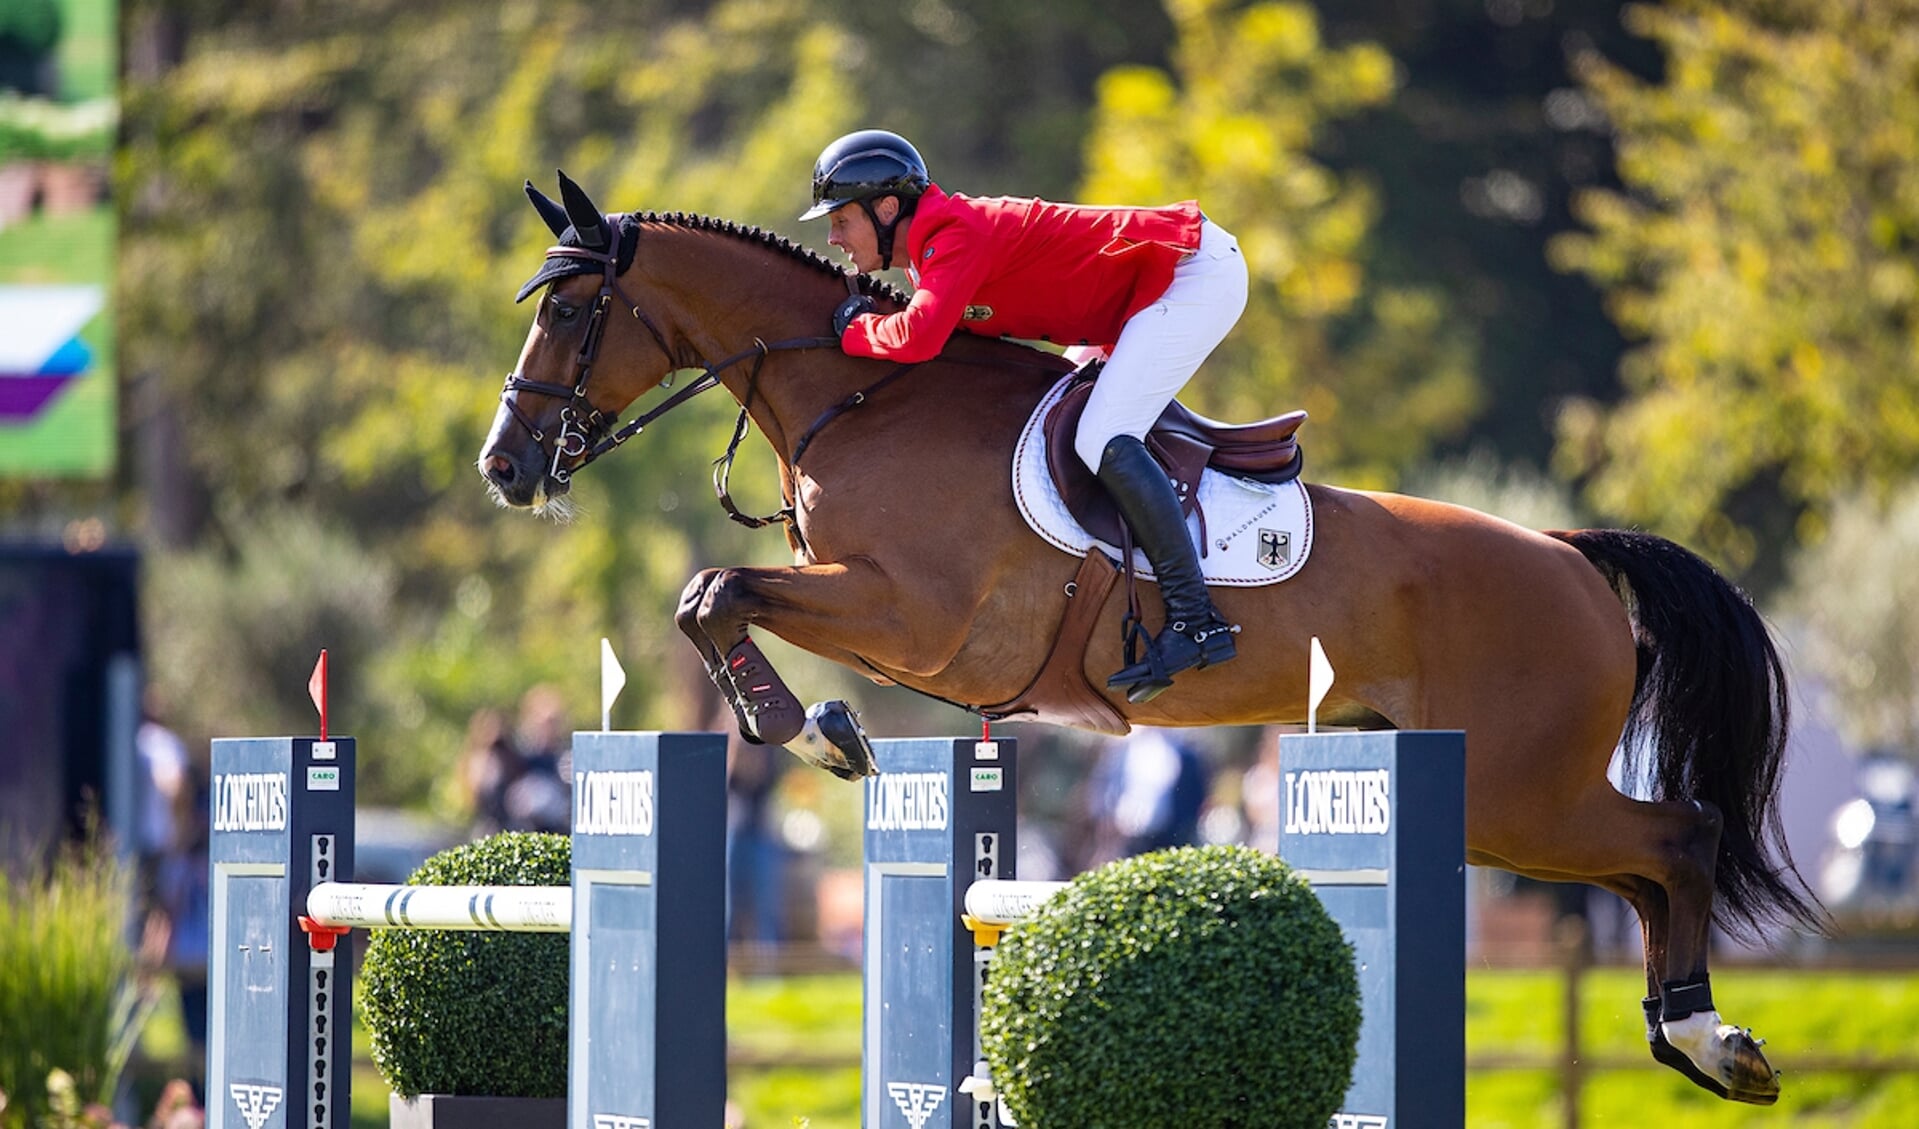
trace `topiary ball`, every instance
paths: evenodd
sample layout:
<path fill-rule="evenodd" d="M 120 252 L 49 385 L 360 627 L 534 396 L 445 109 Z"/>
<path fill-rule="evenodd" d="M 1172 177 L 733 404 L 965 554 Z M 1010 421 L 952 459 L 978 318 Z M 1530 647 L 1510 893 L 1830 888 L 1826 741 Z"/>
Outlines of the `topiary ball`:
<path fill-rule="evenodd" d="M 1306 882 L 1276 858 L 1245 847 L 1174 848 L 1116 862 L 1080 877 L 1006 934 L 988 970 L 980 1023 L 984 1053 L 1005 1110 L 1026 1129 L 1138 1129 L 1142 1126 L 1178 1126 L 1182 1129 L 1325 1129 L 1350 1085 L 1361 1018 L 1357 975 L 1351 948 Z"/>
<path fill-rule="evenodd" d="M 360 1004 L 375 1064 L 392 1089 L 405 1099 L 425 1093 L 512 1097 L 565 1097 L 567 1084 L 568 1038 L 569 939 L 565 934 L 382 929 L 373 931 L 360 978 Z M 562 834 L 506 832 L 433 855 L 409 879 L 409 885 L 567 886 L 571 882 L 570 839 Z"/>

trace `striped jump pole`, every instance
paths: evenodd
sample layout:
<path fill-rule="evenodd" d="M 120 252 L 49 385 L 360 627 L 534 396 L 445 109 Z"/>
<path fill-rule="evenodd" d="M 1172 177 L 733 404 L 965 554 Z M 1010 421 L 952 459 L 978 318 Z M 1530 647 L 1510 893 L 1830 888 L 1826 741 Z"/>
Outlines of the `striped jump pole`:
<path fill-rule="evenodd" d="M 324 883 L 313 888 L 306 900 L 306 916 L 318 925 L 346 928 L 405 928 L 441 931 L 571 932 L 572 892 L 570 887 L 413 886 L 346 883 Z"/>
<path fill-rule="evenodd" d="M 567 887 L 418 887 L 352 884 L 354 742 L 289 738 L 213 742 L 212 901 L 207 1116 L 209 1129 L 331 1129 L 348 1125 L 350 1070 L 350 946 L 332 944 L 338 931 L 352 927 L 571 933 L 568 1122 L 572 1129 L 720 1124 L 724 1117 L 725 985 L 724 907 L 725 739 L 721 735 L 584 732 L 573 735 L 573 882 Z"/>
<path fill-rule="evenodd" d="M 1041 904 L 1067 887 L 1068 883 L 1061 881 L 988 880 L 975 881 L 966 891 L 963 900 L 966 916 L 979 925 L 1003 929 L 1023 919 Z"/>

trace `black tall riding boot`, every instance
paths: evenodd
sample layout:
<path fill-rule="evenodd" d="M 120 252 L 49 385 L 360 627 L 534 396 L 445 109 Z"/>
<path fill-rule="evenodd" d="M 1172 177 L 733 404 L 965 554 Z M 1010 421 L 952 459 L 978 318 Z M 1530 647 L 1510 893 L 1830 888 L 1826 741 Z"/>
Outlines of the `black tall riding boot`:
<path fill-rule="evenodd" d="M 1165 621 L 1159 634 L 1148 643 L 1144 659 L 1121 670 L 1108 679 L 1108 689 L 1125 689 L 1129 700 L 1138 704 L 1150 700 L 1171 687 L 1173 676 L 1185 670 L 1223 663 L 1236 655 L 1233 635 L 1240 629 L 1223 621 L 1211 601 L 1177 497 L 1167 476 L 1140 439 L 1124 435 L 1111 439 L 1104 449 L 1097 477 L 1116 503 L 1140 548 L 1154 567 L 1165 608 Z"/>

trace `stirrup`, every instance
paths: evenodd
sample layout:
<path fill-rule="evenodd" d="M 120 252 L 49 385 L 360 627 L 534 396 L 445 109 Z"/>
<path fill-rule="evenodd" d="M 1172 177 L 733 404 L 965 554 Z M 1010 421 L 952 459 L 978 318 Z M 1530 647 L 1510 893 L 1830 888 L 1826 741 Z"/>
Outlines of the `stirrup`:
<path fill-rule="evenodd" d="M 1174 676 L 1190 669 L 1201 669 L 1229 661 L 1237 655 L 1233 637 L 1241 630 L 1239 625 L 1226 623 L 1215 616 L 1203 627 L 1192 629 L 1186 622 L 1174 622 L 1148 643 L 1143 659 L 1124 668 L 1108 678 L 1107 689 L 1124 690 L 1130 703 L 1141 704 L 1150 701 L 1171 687 Z"/>

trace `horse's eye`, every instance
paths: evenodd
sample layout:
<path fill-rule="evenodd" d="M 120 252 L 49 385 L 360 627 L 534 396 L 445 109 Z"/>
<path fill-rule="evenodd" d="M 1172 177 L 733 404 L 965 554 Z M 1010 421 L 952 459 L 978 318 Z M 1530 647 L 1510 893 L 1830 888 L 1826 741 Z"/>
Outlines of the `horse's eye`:
<path fill-rule="evenodd" d="M 564 303 L 555 297 L 551 302 L 552 316 L 555 321 L 562 324 L 569 323 L 577 317 L 581 308 Z"/>

